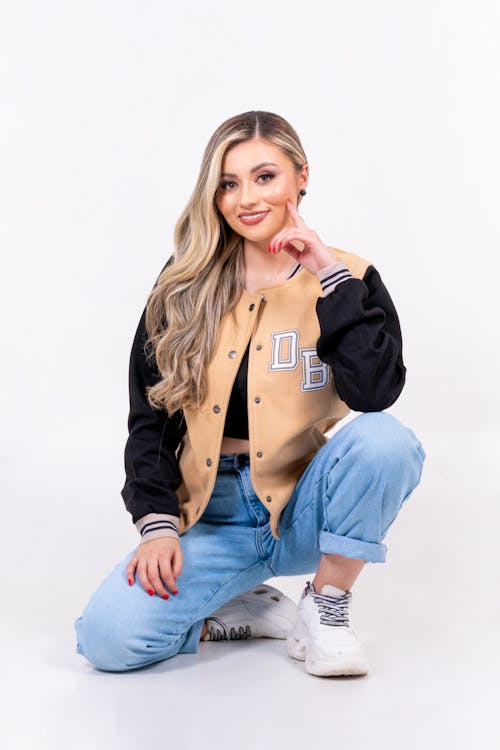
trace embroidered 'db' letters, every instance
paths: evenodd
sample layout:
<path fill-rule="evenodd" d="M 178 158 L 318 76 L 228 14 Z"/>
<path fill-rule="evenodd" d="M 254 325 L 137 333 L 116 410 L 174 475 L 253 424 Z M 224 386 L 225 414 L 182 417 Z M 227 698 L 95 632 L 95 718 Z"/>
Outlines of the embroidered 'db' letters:
<path fill-rule="evenodd" d="M 330 369 L 328 365 L 320 360 L 314 347 L 299 347 L 299 331 L 295 329 L 275 332 L 271 335 L 272 346 L 272 355 L 269 364 L 269 372 L 294 370 L 298 367 L 300 357 L 302 368 L 301 392 L 323 389 L 328 386 L 330 378 Z"/>

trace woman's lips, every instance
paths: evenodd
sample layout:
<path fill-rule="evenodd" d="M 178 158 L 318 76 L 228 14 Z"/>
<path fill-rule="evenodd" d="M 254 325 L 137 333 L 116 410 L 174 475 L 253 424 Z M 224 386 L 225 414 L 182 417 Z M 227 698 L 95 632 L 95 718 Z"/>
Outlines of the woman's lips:
<path fill-rule="evenodd" d="M 258 213 L 254 216 L 245 216 L 244 214 L 239 216 L 240 220 L 245 224 L 250 225 L 256 224 L 263 220 L 268 214 L 270 210 Z"/>

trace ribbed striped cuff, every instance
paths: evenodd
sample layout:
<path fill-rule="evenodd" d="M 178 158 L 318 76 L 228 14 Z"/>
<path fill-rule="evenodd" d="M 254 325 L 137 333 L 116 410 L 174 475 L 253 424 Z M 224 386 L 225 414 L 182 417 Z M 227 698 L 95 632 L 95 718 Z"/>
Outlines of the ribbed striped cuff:
<path fill-rule="evenodd" d="M 176 516 L 168 514 L 156 513 L 150 513 L 137 520 L 135 525 L 142 538 L 140 544 L 147 542 L 153 539 L 164 537 L 170 537 L 179 538 L 179 525 L 180 519 Z"/>
<path fill-rule="evenodd" d="M 328 266 L 317 271 L 316 275 L 321 284 L 322 290 L 322 296 L 324 297 L 331 293 L 335 289 L 338 284 L 347 279 L 353 277 L 349 270 L 342 261 L 335 261 Z"/>

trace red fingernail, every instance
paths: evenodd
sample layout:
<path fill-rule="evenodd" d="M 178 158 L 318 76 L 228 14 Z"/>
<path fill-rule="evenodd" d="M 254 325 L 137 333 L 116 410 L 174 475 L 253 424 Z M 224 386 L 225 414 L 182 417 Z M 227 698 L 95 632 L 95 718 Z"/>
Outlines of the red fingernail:
<path fill-rule="evenodd" d="M 268 248 L 268 252 L 271 252 L 271 245 L 269 245 Z"/>
<path fill-rule="evenodd" d="M 162 597 L 164 599 L 169 599 L 169 595 L 167 594 Z"/>
<path fill-rule="evenodd" d="M 130 585 L 132 585 L 133 584 L 133 580 L 132 579 L 128 579 L 129 586 Z"/>
<path fill-rule="evenodd" d="M 179 593 L 178 590 L 176 590 L 172 592 L 174 593 L 172 594 L 177 595 Z"/>
<path fill-rule="evenodd" d="M 148 589 L 147 592 L 149 595 L 153 595 L 154 593 L 155 592 L 151 589 Z"/>

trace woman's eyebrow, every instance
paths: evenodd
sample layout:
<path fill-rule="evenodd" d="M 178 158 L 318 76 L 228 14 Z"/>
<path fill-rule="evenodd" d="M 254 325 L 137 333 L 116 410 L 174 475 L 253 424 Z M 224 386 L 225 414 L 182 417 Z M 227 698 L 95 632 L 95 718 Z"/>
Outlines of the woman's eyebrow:
<path fill-rule="evenodd" d="M 250 171 L 252 173 L 256 171 L 265 166 L 271 165 L 272 166 L 278 166 L 280 165 L 270 162 L 263 162 L 258 165 L 252 168 Z M 224 172 L 220 175 L 223 177 L 237 177 L 237 175 L 233 173 Z"/>

